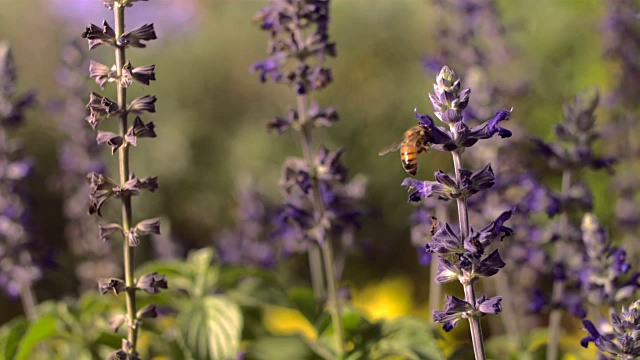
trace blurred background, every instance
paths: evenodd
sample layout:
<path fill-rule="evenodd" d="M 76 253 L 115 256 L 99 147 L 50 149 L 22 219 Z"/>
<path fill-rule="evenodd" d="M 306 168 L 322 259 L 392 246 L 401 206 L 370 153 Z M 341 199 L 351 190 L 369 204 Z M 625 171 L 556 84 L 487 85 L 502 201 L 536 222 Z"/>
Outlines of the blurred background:
<path fill-rule="evenodd" d="M 288 87 L 259 83 L 258 74 L 249 73 L 252 63 L 266 58 L 267 35 L 250 22 L 265 2 L 256 0 L 156 0 L 138 3 L 126 14 L 129 29 L 154 21 L 158 38 L 143 51 L 134 49 L 127 53 L 135 65 L 156 64 L 157 81 L 147 88 L 133 87 L 134 97 L 148 92 L 158 97 L 157 113 L 144 117 L 156 123 L 157 141 L 145 141 L 132 151 L 132 168 L 139 177 L 158 175 L 160 190 L 133 200 L 137 220 L 161 215 L 164 234 L 173 241 L 180 256 L 190 249 L 212 245 L 216 235 L 233 224 L 239 185 L 253 181 L 258 190 L 274 201 L 280 200 L 278 182 L 284 158 L 300 154 L 299 145 L 291 132 L 281 136 L 265 133 L 265 120 L 284 113 L 295 101 Z M 376 318 L 414 312 L 426 317 L 428 269 L 420 267 L 410 239 L 409 218 L 414 209 L 400 184 L 406 176 L 396 154 L 380 157 L 377 150 L 401 137 L 404 131 L 415 124 L 413 110 L 434 114 L 428 98 L 436 73 L 424 64 L 430 57 L 441 57 L 443 34 L 438 30 L 442 17 L 428 0 L 334 0 L 330 33 L 337 46 L 338 57 L 327 62 L 333 70 L 334 83 L 319 94 L 319 103 L 337 107 L 341 120 L 330 129 L 316 131 L 316 143 L 347 150 L 343 159 L 352 176 L 360 173 L 369 179 L 369 191 L 364 201 L 367 211 L 356 236 L 357 250 L 348 257 L 342 282 L 354 288 L 354 303 L 380 311 Z M 514 136 L 551 138 L 554 124 L 562 120 L 561 104 L 572 99 L 575 93 L 596 85 L 605 94 L 617 78 L 617 64 L 602 58 L 604 0 L 505 0 L 497 2 L 511 53 L 507 62 L 484 69 L 489 78 L 521 88 L 490 100 L 500 108 L 515 108 L 507 128 L 516 128 Z M 58 169 L 57 148 L 66 139 L 51 105 L 60 99 L 61 92 L 57 77 L 63 46 L 79 38 L 86 25 L 113 17 L 97 0 L 4 0 L 0 14 L 0 39 L 11 45 L 17 65 L 19 91 L 37 90 L 39 107 L 27 115 L 26 125 L 14 134 L 26 142 L 26 151 L 36 162 L 37 174 L 31 183 L 36 201 L 34 222 L 40 239 L 55 250 L 54 263 L 35 286 L 38 299 L 75 297 L 80 289 L 75 275 L 76 259 L 70 254 L 64 233 L 63 195 L 52 186 Z M 605 224 L 611 219 L 613 204 L 607 199 L 609 178 L 600 174 L 585 177 L 594 188 L 595 211 Z M 450 155 L 434 151 L 420 158 L 419 178 L 428 179 L 435 170 L 452 170 Z M 23 312 L 19 302 L 0 295 L 1 323 Z M 308 281 L 305 258 L 292 258 L 282 271 L 300 270 L 293 282 Z M 88 57 L 111 65 L 112 49 L 101 46 Z M 443 61 L 461 74 L 455 42 L 448 44 L 452 50 Z M 114 174 L 116 158 L 103 149 L 102 153 Z M 118 212 L 108 205 L 103 219 L 118 219 Z M 87 242 L 100 242 L 97 231 Z M 550 175 L 548 183 L 557 185 L 559 179 Z M 98 87 L 91 81 L 87 87 L 98 92 Z M 606 106 L 599 114 L 607 121 Z M 472 98 L 482 93 L 472 89 Z"/>

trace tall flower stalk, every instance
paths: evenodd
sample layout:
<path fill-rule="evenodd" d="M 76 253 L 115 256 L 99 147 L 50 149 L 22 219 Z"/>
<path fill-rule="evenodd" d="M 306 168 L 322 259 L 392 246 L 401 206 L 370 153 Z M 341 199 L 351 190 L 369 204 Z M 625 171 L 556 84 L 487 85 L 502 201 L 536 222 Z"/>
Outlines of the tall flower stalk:
<path fill-rule="evenodd" d="M 552 264 L 551 269 L 553 281 L 552 291 L 550 299 L 549 327 L 549 339 L 547 345 L 547 360 L 556 360 L 559 356 L 559 340 L 561 327 L 562 313 L 564 309 L 573 315 L 583 318 L 586 314 L 578 287 L 579 281 L 579 270 L 582 265 L 582 259 L 576 258 L 575 254 L 584 253 L 584 247 L 577 224 L 570 222 L 570 215 L 593 210 L 592 195 L 587 185 L 579 180 L 582 169 L 606 169 L 612 172 L 613 158 L 596 156 L 593 150 L 593 145 L 600 135 L 595 127 L 596 123 L 595 110 L 599 102 L 599 95 L 595 90 L 575 97 L 574 101 L 564 106 L 564 122 L 555 126 L 555 132 L 559 141 L 555 143 L 546 143 L 538 139 L 534 139 L 538 152 L 543 155 L 552 169 L 561 170 L 562 182 L 560 191 L 551 195 L 557 199 L 556 213 L 560 213 L 558 222 L 547 228 L 551 229 L 548 235 L 549 258 L 548 262 Z M 539 295 L 532 308 L 540 310 L 547 301 Z"/>
<path fill-rule="evenodd" d="M 252 70 L 260 72 L 260 78 L 263 83 L 269 79 L 275 82 L 288 84 L 295 92 L 296 106 L 290 109 L 285 116 L 279 116 L 267 123 L 269 129 L 280 134 L 288 130 L 296 131 L 300 140 L 303 158 L 290 158 L 285 161 L 280 187 L 286 200 L 275 219 L 276 227 L 274 233 L 291 251 L 307 251 L 313 288 L 317 300 L 324 300 L 326 293 L 332 319 L 338 358 L 345 350 L 345 340 L 337 288 L 338 280 L 335 270 L 333 241 L 339 240 L 346 229 L 356 226 L 359 213 L 355 208 L 355 202 L 361 195 L 361 188 L 352 182 L 348 183 L 346 168 L 341 164 L 342 149 L 331 151 L 322 146 L 316 149 L 312 132 L 314 128 L 331 126 L 339 117 L 334 107 L 322 108 L 310 99 L 312 92 L 325 88 L 332 80 L 331 70 L 324 66 L 325 58 L 336 55 L 334 43 L 330 42 L 328 33 L 330 0 L 270 0 L 271 5 L 261 9 L 255 18 L 263 30 L 270 32 L 269 58 L 254 64 Z"/>
<path fill-rule="evenodd" d="M 603 20 L 603 56 L 614 65 L 612 72 L 615 80 L 612 90 L 606 95 L 604 103 L 610 112 L 610 118 L 605 129 L 608 146 L 615 154 L 623 166 L 619 166 L 613 181 L 613 187 L 616 193 L 616 201 L 615 214 L 618 221 L 618 229 L 624 233 L 630 257 L 637 261 L 640 257 L 640 246 L 635 245 L 640 222 L 640 205 L 634 200 L 639 188 L 636 176 L 639 169 L 638 158 L 640 154 L 640 144 L 637 139 L 639 109 L 637 100 L 640 95 L 640 65 L 637 60 L 640 53 L 640 26 L 637 15 L 640 9 L 638 3 L 632 0 L 620 0 L 618 1 L 604 1 L 607 12 Z"/>
<path fill-rule="evenodd" d="M 160 219 L 154 218 L 140 221 L 134 227 L 131 201 L 131 197 L 139 195 L 142 190 L 154 191 L 158 188 L 157 177 L 138 178 L 129 170 L 129 146 L 137 146 L 139 138 L 156 138 L 154 122 L 144 123 L 138 114 L 155 112 L 156 96 L 145 95 L 127 102 L 127 88 L 135 81 L 148 86 L 151 80 L 155 80 L 155 65 L 133 67 L 125 52 L 127 48 L 145 48 L 146 42 L 157 38 L 152 24 L 146 24 L 125 33 L 125 8 L 133 6 L 138 0 L 104 0 L 104 5 L 114 12 L 114 28 L 104 21 L 102 27 L 91 24 L 82 35 L 89 43 L 89 48 L 93 49 L 101 45 L 107 45 L 115 48 L 115 65 L 111 67 L 92 61 L 90 65 L 90 74 L 102 89 L 111 82 L 117 86 L 117 102 L 92 91 L 87 107 L 90 111 L 86 119 L 95 130 L 103 121 L 111 117 L 119 118 L 119 134 L 99 130 L 96 139 L 99 144 L 107 144 L 111 149 L 112 154 L 118 152 L 119 182 L 96 172 L 89 173 L 86 178 L 91 190 L 89 212 L 101 216 L 101 209 L 105 201 L 111 197 L 120 199 L 121 215 L 121 224 L 112 223 L 100 225 L 100 238 L 106 241 L 118 233 L 123 236 L 124 280 L 113 278 L 99 280 L 99 288 L 102 294 L 112 291 L 116 294 L 124 292 L 126 300 L 126 314 L 116 316 L 110 320 L 114 332 L 125 323 L 128 329 L 127 338 L 123 340 L 122 348 L 111 354 L 112 358 L 138 359 L 138 332 L 141 319 L 147 317 L 153 318 L 157 316 L 155 305 L 151 304 L 141 309 L 137 307 L 136 290 L 143 290 L 152 295 L 167 287 L 166 276 L 155 273 L 146 274 L 138 279 L 134 279 L 135 257 L 135 247 L 139 245 L 141 236 L 160 233 Z M 129 127 L 129 114 L 136 114 L 133 124 Z"/>
<path fill-rule="evenodd" d="M 492 276 L 505 266 L 497 249 L 485 256 L 485 250 L 496 240 L 512 235 L 513 230 L 503 225 L 511 216 L 511 210 L 504 211 L 497 219 L 478 231 L 473 230 L 470 225 L 467 199 L 477 193 L 493 186 L 496 180 L 490 164 L 475 172 L 462 168 L 462 153 L 480 140 L 490 138 L 496 134 L 504 138 L 512 135 L 510 131 L 497 125 L 502 121 L 509 120 L 511 110 L 500 110 L 492 119 L 472 128 L 465 123 L 462 113 L 469 101 L 470 88 L 461 89 L 461 81 L 446 65 L 438 74 L 434 88 L 434 93 L 429 95 L 437 117 L 449 126 L 449 131 L 437 126 L 429 115 L 416 113 L 419 124 L 428 136 L 424 140 L 432 144 L 432 148 L 442 151 L 451 151 L 453 160 L 455 173 L 455 179 L 440 170 L 435 173 L 435 181 L 422 181 L 412 178 L 406 178 L 402 184 L 410 190 L 409 201 L 417 202 L 430 197 L 435 197 L 441 200 L 456 200 L 459 224 L 458 229 L 447 223 L 436 223 L 433 237 L 426 247 L 428 252 L 437 254 L 439 264 L 435 281 L 441 283 L 457 280 L 463 285 L 465 300 L 449 295 L 445 296 L 445 309 L 432 312 L 434 321 L 442 323 L 445 331 L 450 331 L 463 319 L 469 319 L 473 348 L 476 359 L 485 359 L 484 342 L 479 318 L 485 314 L 496 314 L 501 312 L 501 295 L 489 298 L 485 296 L 477 297 L 475 285 L 479 278 Z"/>
<path fill-rule="evenodd" d="M 0 169 L 0 238 L 0 285 L 11 298 L 21 298 L 26 319 L 34 320 L 36 316 L 36 300 L 32 285 L 42 277 L 41 267 L 38 263 L 38 254 L 34 252 L 36 248 L 31 217 L 31 196 L 25 183 L 33 173 L 34 166 L 32 160 L 25 156 L 23 143 L 11 137 L 10 131 L 24 124 L 25 111 L 35 103 L 35 93 L 17 94 L 17 75 L 12 53 L 7 45 L 0 43 Z"/>

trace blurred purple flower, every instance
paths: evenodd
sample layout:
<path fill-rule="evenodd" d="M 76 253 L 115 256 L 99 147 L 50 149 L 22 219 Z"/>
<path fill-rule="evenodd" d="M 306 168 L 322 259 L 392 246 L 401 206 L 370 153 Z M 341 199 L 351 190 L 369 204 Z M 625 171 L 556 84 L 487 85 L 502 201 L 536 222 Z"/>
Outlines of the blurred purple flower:
<path fill-rule="evenodd" d="M 275 82 L 283 82 L 292 86 L 299 95 L 307 94 L 311 91 L 315 91 L 325 88 L 332 80 L 331 70 L 323 66 L 325 56 L 336 56 L 335 44 L 329 41 L 328 29 L 329 15 L 329 0 L 271 0 L 269 5 L 260 10 L 254 18 L 255 22 L 259 24 L 262 30 L 269 32 L 271 38 L 269 46 L 269 57 L 262 61 L 256 62 L 251 68 L 251 72 L 260 72 L 260 81 L 264 82 L 269 79 Z M 293 64 L 287 63 L 288 59 L 298 59 Z"/>
<path fill-rule="evenodd" d="M 239 189 L 236 199 L 235 228 L 227 229 L 216 236 L 215 245 L 222 262 L 228 264 L 256 266 L 269 269 L 275 266 L 280 255 L 278 244 L 269 237 L 271 218 L 275 207 L 269 203 L 266 198 L 255 190 L 255 184 Z"/>
<path fill-rule="evenodd" d="M 548 143 L 536 138 L 532 139 L 537 147 L 538 152 L 547 159 L 550 167 L 554 169 L 568 169 L 573 170 L 587 168 L 596 170 L 604 168 L 613 173 L 612 165 L 616 162 L 614 158 L 595 156 L 593 149 L 594 143 L 599 137 L 599 133 L 595 128 L 595 110 L 599 102 L 599 96 L 597 91 L 575 96 L 573 103 L 564 105 L 564 122 L 555 126 L 555 132 L 558 143 Z"/>
<path fill-rule="evenodd" d="M 586 254 L 583 266 L 579 270 L 582 290 L 586 300 L 593 305 L 615 307 L 619 303 L 634 297 L 639 286 L 638 280 L 640 273 L 636 272 L 628 274 L 631 266 L 626 260 L 626 253 L 624 249 L 613 246 L 605 230 L 594 215 L 586 214 L 583 219 L 582 226 L 582 236 Z"/>
<path fill-rule="evenodd" d="M 10 297 L 19 297 L 23 291 L 32 287 L 34 283 L 42 277 L 42 263 L 46 256 L 45 247 L 33 237 L 34 225 L 31 220 L 32 202 L 27 182 L 33 173 L 33 162 L 25 156 L 22 143 L 17 140 L 11 138 L 9 131 L 17 126 L 22 125 L 25 111 L 33 104 L 35 99 L 33 93 L 21 94 L 16 94 L 17 76 L 14 62 L 9 46 L 0 43 L 0 170 L 0 219 L 0 285 Z"/>
<path fill-rule="evenodd" d="M 168 39 L 181 36 L 194 30 L 198 27 L 201 20 L 197 0 L 182 0 L 178 1 L 168 0 L 155 0 L 150 3 L 139 2 L 134 6 L 127 9 L 127 22 L 136 25 L 140 25 L 148 21 L 150 12 L 152 12 L 155 25 L 161 29 L 171 29 L 170 32 L 160 34 L 161 39 Z M 96 23 L 101 23 L 103 19 L 112 17 L 112 10 L 96 5 L 96 1 L 88 1 L 48 0 L 48 5 L 52 13 L 56 15 L 68 26 L 74 28 L 87 22 Z"/>

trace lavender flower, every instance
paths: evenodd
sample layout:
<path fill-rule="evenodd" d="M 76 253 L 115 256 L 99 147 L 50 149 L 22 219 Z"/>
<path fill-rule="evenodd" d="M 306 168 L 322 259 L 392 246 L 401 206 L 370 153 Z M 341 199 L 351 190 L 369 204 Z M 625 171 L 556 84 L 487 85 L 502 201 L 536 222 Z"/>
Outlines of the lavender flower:
<path fill-rule="evenodd" d="M 57 80 L 64 93 L 64 97 L 56 104 L 59 111 L 59 127 L 65 134 L 67 138 L 58 151 L 58 159 L 61 172 L 55 180 L 56 187 L 62 191 L 64 202 L 64 214 L 66 218 L 65 233 L 71 252 L 78 260 L 76 274 L 84 288 L 94 287 L 95 279 L 118 273 L 119 265 L 109 243 L 87 240 L 95 237 L 96 219 L 86 216 L 86 199 L 90 192 L 84 183 L 87 172 L 105 173 L 106 165 L 100 160 L 99 147 L 91 130 L 83 120 L 86 115 L 86 109 L 81 99 L 87 91 L 86 76 L 80 72 L 85 70 L 85 52 L 79 41 L 73 41 L 63 48 L 61 58 L 63 66 L 58 70 Z"/>
<path fill-rule="evenodd" d="M 639 11 L 638 4 L 629 0 L 605 2 L 606 13 L 604 17 L 602 27 L 604 39 L 603 43 L 603 56 L 612 63 L 613 83 L 612 88 L 605 98 L 605 105 L 611 114 L 603 131 L 603 136 L 608 148 L 616 155 L 623 166 L 619 166 L 613 180 L 612 189 L 614 189 L 616 202 L 615 213 L 619 228 L 624 232 L 624 238 L 630 258 L 637 258 L 639 251 L 639 247 L 634 245 L 640 221 L 640 207 L 633 199 L 638 190 L 638 185 L 636 179 L 637 160 L 640 153 L 640 145 L 637 140 L 637 104 L 640 70 L 640 66 L 636 60 L 637 56 L 640 52 L 640 28 L 637 15 Z"/>
<path fill-rule="evenodd" d="M 36 239 L 33 238 L 33 225 L 30 215 L 32 202 L 26 182 L 33 173 L 34 168 L 32 160 L 25 156 L 21 142 L 11 138 L 10 130 L 23 125 L 25 111 L 35 102 L 35 94 L 31 92 L 19 95 L 16 93 L 17 77 L 14 61 L 8 45 L 0 44 L 0 163 L 0 233 L 0 285 L 10 297 L 21 297 L 26 316 L 32 321 L 35 317 L 35 299 L 32 289 L 33 284 L 42 276 L 36 244 Z"/>
<path fill-rule="evenodd" d="M 568 144 L 564 146 L 557 143 L 546 143 L 539 139 L 533 139 L 540 154 L 546 158 L 551 168 L 560 170 L 579 170 L 589 168 L 596 170 L 603 169 L 613 172 L 612 166 L 614 162 L 614 158 L 596 156 L 593 151 L 593 144 L 599 137 L 599 133 L 595 128 L 595 119 L 594 112 L 600 99 L 597 91 L 591 94 L 587 93 L 575 97 L 573 103 L 564 105 L 564 123 L 556 125 L 555 130 L 556 136 L 561 143 Z"/>
<path fill-rule="evenodd" d="M 483 313 L 497 313 L 501 311 L 500 297 L 476 299 L 474 285 L 480 277 L 494 276 L 505 265 L 497 249 L 486 255 L 485 250 L 496 240 L 512 235 L 513 230 L 503 225 L 511 217 L 512 211 L 505 211 L 494 221 L 478 231 L 474 231 L 469 225 L 467 199 L 473 195 L 494 185 L 495 177 L 489 164 L 477 172 L 462 169 L 461 154 L 469 147 L 473 146 L 478 140 L 487 139 L 497 134 L 502 137 L 510 137 L 512 132 L 497 125 L 510 117 L 511 111 L 502 109 L 492 119 L 471 129 L 465 122 L 462 113 L 469 103 L 470 89 L 462 89 L 460 79 L 456 77 L 455 73 L 445 66 L 440 72 L 434 86 L 434 93 L 429 95 L 437 117 L 449 126 L 449 130 L 435 126 L 434 121 L 427 115 L 415 114 L 420 124 L 430 130 L 430 141 L 437 150 L 452 151 L 455 171 L 455 179 L 440 171 L 435 174 L 436 182 L 421 181 L 411 178 L 405 179 L 402 185 L 408 187 L 410 192 L 409 201 L 420 201 L 435 195 L 442 200 L 456 199 L 458 207 L 459 228 L 446 223 L 437 224 L 432 240 L 426 246 L 428 252 L 438 254 L 438 272 L 434 280 L 441 283 L 457 280 L 464 286 L 465 300 L 447 296 L 444 311 L 434 311 L 434 321 L 443 323 L 444 330 L 449 331 L 463 318 L 468 318 L 471 326 L 471 332 L 476 359 L 485 359 L 484 346 L 478 317 Z"/>
<path fill-rule="evenodd" d="M 462 76 L 470 87 L 475 89 L 475 95 L 470 101 L 465 113 L 466 121 L 473 121 L 490 117 L 499 99 L 520 93 L 526 88 L 526 84 L 518 79 L 493 78 L 491 74 L 501 72 L 513 59 L 515 50 L 508 42 L 506 34 L 508 30 L 505 26 L 495 0 L 436 0 L 433 2 L 436 22 L 436 29 L 439 41 L 435 42 L 437 56 L 426 56 L 423 63 L 430 74 L 436 74 L 445 63 L 455 68 L 465 69 Z"/>
<path fill-rule="evenodd" d="M 286 201 L 276 215 L 274 236 L 280 239 L 286 252 L 308 251 L 312 282 L 316 298 L 324 300 L 324 284 L 326 279 L 338 357 L 344 352 L 345 341 L 336 281 L 333 239 L 340 239 L 356 225 L 359 212 L 354 204 L 362 194 L 360 183 L 348 183 L 346 168 L 341 164 L 342 149 L 332 151 L 324 147 L 313 148 L 312 128 L 330 126 L 338 120 L 338 114 L 332 106 L 323 108 L 317 103 L 309 103 L 310 94 L 325 88 L 333 81 L 331 70 L 324 65 L 325 59 L 336 55 L 335 45 L 329 39 L 330 0 L 271 0 L 270 5 L 260 10 L 253 20 L 271 36 L 268 48 L 269 57 L 253 65 L 251 71 L 260 73 L 260 82 L 272 81 L 289 85 L 296 95 L 297 107 L 289 110 L 286 115 L 277 117 L 269 121 L 267 128 L 280 134 L 291 129 L 298 133 L 302 144 L 303 158 L 290 158 L 285 162 L 280 186 Z"/>
<path fill-rule="evenodd" d="M 639 286 L 640 273 L 636 272 L 629 274 L 631 266 L 626 259 L 626 253 L 624 249 L 612 245 L 604 228 L 600 226 L 596 217 L 590 214 L 586 214 L 583 219 L 582 226 L 582 238 L 585 246 L 586 254 L 584 263 L 580 271 L 581 284 L 585 299 L 590 303 L 597 306 L 607 305 L 612 308 L 634 296 Z"/>
<path fill-rule="evenodd" d="M 545 242 L 549 244 L 549 255 L 554 283 L 551 296 L 548 302 L 551 309 L 549 324 L 549 341 L 547 345 L 547 359 L 558 359 L 558 340 L 562 314 L 561 309 L 582 318 L 587 314 L 582 305 L 583 300 L 580 290 L 580 271 L 584 266 L 582 257 L 575 255 L 584 253 L 585 248 L 579 228 L 569 221 L 569 215 L 592 210 L 593 205 L 591 193 L 586 184 L 575 179 L 583 169 L 606 169 L 611 173 L 614 162 L 613 158 L 597 156 L 593 150 L 594 143 L 599 138 L 594 113 L 599 101 L 597 90 L 576 96 L 573 102 L 564 106 L 564 123 L 556 126 L 555 131 L 558 143 L 546 143 L 539 139 L 533 139 L 538 151 L 547 161 L 551 169 L 562 170 L 562 187 L 560 192 L 556 192 L 554 196 L 558 199 L 558 207 L 560 214 L 559 221 L 548 227 L 549 231 Z"/>
<path fill-rule="evenodd" d="M 139 245 L 142 236 L 160 233 L 160 220 L 156 218 L 143 220 L 134 225 L 132 212 L 131 197 L 140 195 L 143 190 L 153 192 L 158 188 L 157 177 L 138 178 L 129 170 L 129 146 L 138 146 L 138 138 L 156 138 L 153 122 L 144 123 L 138 115 L 130 128 L 128 124 L 128 114 L 155 113 L 156 96 L 146 95 L 136 98 L 127 104 L 127 87 L 132 84 L 132 78 L 146 85 L 151 80 L 155 79 L 155 65 L 150 65 L 134 69 L 124 52 L 128 48 L 145 48 L 147 42 L 157 38 L 152 24 L 146 24 L 124 33 L 124 9 L 134 4 L 137 0 L 104 0 L 104 5 L 114 11 L 115 24 L 113 28 L 104 20 L 102 27 L 91 24 L 81 36 L 88 40 L 89 48 L 93 49 L 101 45 L 111 46 L 116 49 L 116 64 L 112 67 L 93 63 L 89 72 L 101 88 L 107 83 L 111 82 L 117 85 L 117 102 L 92 91 L 87 108 L 90 114 L 85 118 L 95 130 L 100 124 L 112 117 L 119 117 L 119 134 L 98 131 L 97 140 L 98 145 L 109 145 L 113 155 L 118 151 L 120 173 L 118 180 L 109 178 L 98 172 L 90 172 L 86 178 L 90 193 L 90 203 L 89 212 L 101 216 L 101 209 L 109 198 L 120 199 L 122 211 L 122 224 L 100 224 L 100 236 L 104 241 L 118 234 L 123 238 L 124 258 L 124 280 L 114 278 L 99 282 L 102 294 L 112 290 L 117 294 L 124 291 L 126 298 L 126 321 L 128 332 L 127 339 L 123 339 L 122 348 L 111 354 L 111 358 L 138 359 L 137 344 L 141 317 L 155 317 L 147 311 L 149 307 L 138 311 L 136 304 L 136 290 L 142 290 L 154 294 L 167 287 L 166 277 L 159 274 L 147 274 L 136 282 L 133 277 L 134 269 L 134 249 Z"/>
<path fill-rule="evenodd" d="M 600 357 L 604 359 L 622 359 L 626 360 L 637 359 L 640 355 L 640 301 L 636 301 L 627 308 L 623 306 L 619 314 L 612 312 L 610 316 L 611 320 L 611 324 L 606 324 L 610 330 L 606 331 L 600 330 L 590 320 L 583 320 L 583 324 L 589 335 L 583 338 L 580 342 L 583 347 L 587 348 L 589 343 L 593 342 L 600 352 Z"/>
<path fill-rule="evenodd" d="M 237 223 L 235 228 L 223 231 L 217 238 L 216 247 L 222 262 L 228 264 L 239 264 L 262 267 L 268 269 L 274 267 L 278 259 L 279 251 L 276 242 L 269 239 L 269 226 L 274 210 L 272 205 L 259 193 L 255 189 L 253 184 L 239 190 L 236 199 L 237 206 L 235 219 Z"/>

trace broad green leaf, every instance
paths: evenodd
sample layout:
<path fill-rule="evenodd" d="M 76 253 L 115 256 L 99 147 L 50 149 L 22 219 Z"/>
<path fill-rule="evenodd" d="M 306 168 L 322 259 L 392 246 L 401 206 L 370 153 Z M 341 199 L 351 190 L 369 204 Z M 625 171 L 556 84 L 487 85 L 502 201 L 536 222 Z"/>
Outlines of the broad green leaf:
<path fill-rule="evenodd" d="M 239 304 L 243 306 L 257 307 L 272 306 L 279 306 L 283 307 L 290 306 L 290 302 L 285 289 L 274 279 L 270 279 L 263 277 L 257 277 L 249 275 L 245 278 L 237 280 L 237 283 L 232 285 L 225 284 L 225 293 L 232 298 Z M 221 275 L 225 268 L 224 266 L 221 270 Z"/>
<path fill-rule="evenodd" d="M 177 260 L 170 260 L 168 261 L 153 261 L 147 262 L 141 266 L 136 270 L 137 278 L 149 273 L 154 272 L 167 276 L 168 284 L 170 289 L 182 289 L 187 291 L 191 290 L 193 283 L 192 275 L 189 266 L 185 261 Z"/>
<path fill-rule="evenodd" d="M 0 354 L 0 359 L 5 360 L 13 360 L 18 350 L 18 347 L 20 340 L 24 335 L 27 332 L 29 324 L 25 319 L 21 317 L 13 320 L 7 324 L 3 325 L 3 333 L 6 328 L 6 335 L 0 340 L 4 340 L 0 344 L 0 348 L 2 351 Z"/>
<path fill-rule="evenodd" d="M 377 345 L 382 352 L 389 354 L 392 349 L 397 355 L 401 355 L 409 351 L 416 355 L 415 359 L 425 359 L 442 360 L 446 358 L 437 345 L 434 329 L 432 325 L 424 320 L 416 317 L 406 316 L 393 320 L 384 322 L 382 328 L 382 334 L 383 338 Z"/>
<path fill-rule="evenodd" d="M 214 255 L 214 250 L 211 248 L 204 248 L 192 252 L 188 255 L 187 262 L 189 265 L 192 272 L 193 280 L 193 286 L 190 293 L 196 297 L 202 297 L 208 289 L 212 288 L 216 283 L 218 275 L 218 268 L 212 266 Z"/>
<path fill-rule="evenodd" d="M 196 360 L 211 360 L 234 359 L 238 350 L 242 328 L 242 317 L 239 307 L 224 296 L 207 296 L 201 299 L 183 303 L 185 307 L 181 309 L 177 319 L 177 323 L 180 340 L 184 346 Z"/>
<path fill-rule="evenodd" d="M 105 345 L 112 349 L 118 349 L 121 345 L 123 336 L 117 334 L 110 331 L 102 331 L 95 340 L 95 344 Z"/>
<path fill-rule="evenodd" d="M 198 298 L 202 297 L 213 289 L 216 284 L 218 275 L 218 268 L 212 265 L 215 254 L 213 248 L 205 248 L 190 252 L 186 260 L 156 261 L 150 262 L 140 267 L 137 272 L 138 277 L 150 272 L 154 271 L 167 276 L 170 289 L 181 289 L 186 291 L 194 298 Z"/>
<path fill-rule="evenodd" d="M 300 313 L 302 313 L 309 322 L 313 324 L 317 321 L 320 314 L 320 309 L 317 301 L 316 301 L 312 290 L 308 288 L 297 287 L 292 289 L 288 292 L 288 296 L 289 300 Z"/>
<path fill-rule="evenodd" d="M 246 360 L 263 360 L 286 359 L 306 360 L 317 359 L 304 341 L 301 336 L 292 336 L 286 337 L 267 337 L 261 338 L 251 343 L 251 345 L 246 354 Z"/>
<path fill-rule="evenodd" d="M 30 325 L 20 341 L 15 359 L 20 360 L 29 359 L 32 351 L 38 342 L 42 341 L 56 333 L 56 319 L 50 316 L 45 316 L 30 324 Z"/>
<path fill-rule="evenodd" d="M 466 345 L 468 346 L 463 346 L 458 349 L 447 357 L 448 360 L 469 359 L 474 359 L 475 357 L 474 351 L 471 345 Z"/>

